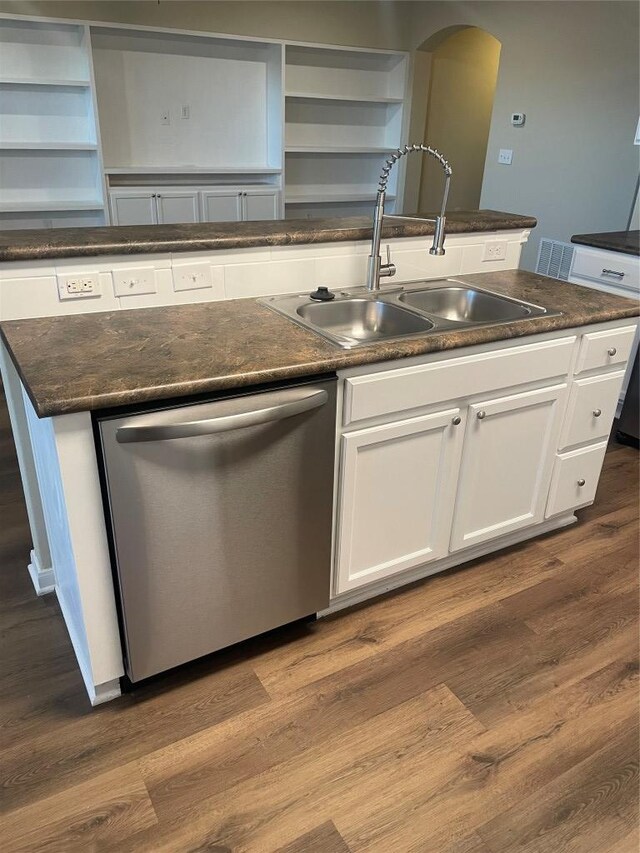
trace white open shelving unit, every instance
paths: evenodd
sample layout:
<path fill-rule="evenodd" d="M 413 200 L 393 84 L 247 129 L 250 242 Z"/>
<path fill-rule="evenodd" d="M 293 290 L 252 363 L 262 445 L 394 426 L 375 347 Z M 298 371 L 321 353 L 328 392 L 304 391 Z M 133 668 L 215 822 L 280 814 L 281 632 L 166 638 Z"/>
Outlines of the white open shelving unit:
<path fill-rule="evenodd" d="M 0 228 L 45 227 L 60 225 L 96 225 L 105 223 L 104 183 L 95 110 L 91 58 L 88 43 L 88 30 L 85 25 L 26 19 L 3 19 L 0 28 Z"/>
<path fill-rule="evenodd" d="M 357 214 L 369 211 L 374 200 L 381 164 L 387 154 L 401 144 L 406 115 L 407 58 L 405 53 L 288 44 L 285 48 L 285 151 L 286 165 L 285 202 L 287 218 Z M 390 182 L 389 210 L 393 209 L 401 178 L 395 171 Z"/>
<path fill-rule="evenodd" d="M 0 228 L 175 221 L 171 216 L 192 215 L 189 221 L 280 217 L 303 218 L 369 213 L 384 157 L 402 143 L 407 121 L 407 53 L 339 47 L 81 21 L 64 21 L 2 15 L 0 19 Z M 402 194 L 403 168 L 393 172 L 389 188 L 390 209 Z M 179 194 L 185 197 L 164 220 L 159 213 Z M 127 199 L 137 197 L 129 206 L 133 220 L 126 219 Z M 111 218 L 105 200 L 105 190 L 110 197 Z"/>

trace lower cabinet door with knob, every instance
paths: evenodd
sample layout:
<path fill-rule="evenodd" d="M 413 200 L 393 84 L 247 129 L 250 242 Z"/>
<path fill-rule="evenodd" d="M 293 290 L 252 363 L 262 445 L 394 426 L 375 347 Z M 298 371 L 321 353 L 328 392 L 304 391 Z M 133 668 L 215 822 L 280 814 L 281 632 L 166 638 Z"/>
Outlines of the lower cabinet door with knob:
<path fill-rule="evenodd" d="M 446 556 L 464 431 L 464 413 L 457 407 L 432 414 L 346 433 L 341 438 L 340 490 L 338 510 L 337 567 L 334 594 L 346 592 L 433 560 Z"/>
<path fill-rule="evenodd" d="M 549 387 L 506 396 L 471 405 L 468 410 L 464 448 L 458 485 L 458 493 L 451 537 L 451 551 L 457 551 L 543 521 L 568 385 L 563 383 Z"/>
<path fill-rule="evenodd" d="M 558 455 L 555 462 L 545 517 L 557 515 L 590 504 L 594 501 L 599 478 L 607 447 L 607 441 Z"/>
<path fill-rule="evenodd" d="M 199 221 L 199 204 L 197 191 L 183 190 L 164 190 L 156 193 L 158 224 L 170 224 L 195 223 Z"/>
<path fill-rule="evenodd" d="M 201 205 L 201 220 L 207 222 L 237 222 L 242 221 L 243 217 L 242 192 L 234 190 L 232 191 L 203 191 L 200 193 Z"/>
<path fill-rule="evenodd" d="M 109 193 L 110 212 L 112 225 L 151 225 L 158 224 L 155 192 L 143 190 L 116 190 Z"/>

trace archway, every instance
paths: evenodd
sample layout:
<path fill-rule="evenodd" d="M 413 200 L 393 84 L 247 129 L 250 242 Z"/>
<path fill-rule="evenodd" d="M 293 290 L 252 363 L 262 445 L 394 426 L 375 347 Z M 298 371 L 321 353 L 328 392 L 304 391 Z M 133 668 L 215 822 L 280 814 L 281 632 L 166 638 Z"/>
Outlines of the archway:
<path fill-rule="evenodd" d="M 498 73 L 501 45 L 491 34 L 477 27 L 448 27 L 432 36 L 420 46 L 416 68 L 413 97 L 424 112 L 422 140 L 443 152 L 451 162 L 454 172 L 448 206 L 449 211 L 479 208 L 493 104 Z M 439 206 L 442 189 L 440 169 L 432 158 L 424 157 L 420 175 L 414 174 L 414 204 L 420 212 L 435 211 Z"/>

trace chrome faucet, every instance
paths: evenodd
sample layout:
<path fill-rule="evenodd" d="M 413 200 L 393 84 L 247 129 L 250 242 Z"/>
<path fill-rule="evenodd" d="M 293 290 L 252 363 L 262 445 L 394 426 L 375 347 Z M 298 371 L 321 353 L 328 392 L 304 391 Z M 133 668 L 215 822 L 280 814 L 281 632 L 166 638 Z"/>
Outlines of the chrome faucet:
<path fill-rule="evenodd" d="M 435 222 L 433 244 L 429 250 L 430 254 L 440 256 L 445 254 L 444 246 L 446 217 L 445 213 L 452 169 L 446 158 L 435 149 L 423 144 L 413 144 L 398 148 L 386 161 L 379 179 L 376 202 L 373 217 L 373 228 L 371 250 L 368 260 L 366 288 L 370 291 L 380 290 L 380 278 L 394 276 L 397 269 L 390 259 L 389 247 L 387 245 L 387 262 L 383 265 L 380 252 L 383 218 L 388 218 Z M 389 174 L 397 161 L 403 156 L 416 151 L 424 152 L 435 158 L 442 166 L 445 176 L 445 183 L 440 213 L 435 219 L 385 214 L 384 209 Z"/>

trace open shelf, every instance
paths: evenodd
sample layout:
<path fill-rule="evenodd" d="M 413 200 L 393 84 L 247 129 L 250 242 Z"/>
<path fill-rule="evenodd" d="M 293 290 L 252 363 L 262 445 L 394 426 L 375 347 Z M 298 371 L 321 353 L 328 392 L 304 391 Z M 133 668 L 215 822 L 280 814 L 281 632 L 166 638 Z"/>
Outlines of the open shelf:
<path fill-rule="evenodd" d="M 286 99 L 308 101 L 346 102 L 350 103 L 393 104 L 403 103 L 403 97 L 363 96 L 354 96 L 337 93 L 327 93 L 295 92 L 287 91 L 285 94 Z"/>
<path fill-rule="evenodd" d="M 260 166 L 122 166 L 114 167 L 104 166 L 105 174 L 121 175 L 136 174 L 156 174 L 160 175 L 169 174 L 207 174 L 211 175 L 222 174 L 279 174 L 282 169 Z"/>
<path fill-rule="evenodd" d="M 284 149 L 286 153 L 301 154 L 331 154 L 364 155 L 370 155 L 391 154 L 396 148 L 396 146 L 330 146 L 311 145 L 307 146 L 288 146 Z"/>
<path fill-rule="evenodd" d="M 4 75 L 0 77 L 0 86 L 15 86 L 19 87 L 28 86 L 48 87 L 71 88 L 78 88 L 85 89 L 91 86 L 90 80 L 64 79 L 41 78 L 35 77 L 12 77 Z"/>
<path fill-rule="evenodd" d="M 361 100 L 383 100 L 402 101 L 405 93 L 406 56 L 402 53 L 330 48 L 315 46 L 287 45 L 285 57 L 286 93 L 302 93 L 306 96 L 317 96 L 323 98 Z"/>
<path fill-rule="evenodd" d="M 42 198 L 31 201 L 18 201 L 12 202 L 3 200 L 0 204 L 0 212 L 4 213 L 9 212 L 61 211 L 88 210 L 102 210 L 103 204 L 102 199 L 49 199 Z"/>
<path fill-rule="evenodd" d="M 0 80 L 13 84 L 46 85 L 89 85 L 90 77 L 88 56 L 84 42 L 84 27 L 72 24 L 19 19 L 1 19 L 0 24 Z"/>
<path fill-rule="evenodd" d="M 96 143 L 51 142 L 30 141 L 0 141 L 0 150 L 18 150 L 41 151 L 57 150 L 68 151 L 95 151 L 98 147 Z"/>
<path fill-rule="evenodd" d="M 302 193 L 291 193 L 286 195 L 285 200 L 285 204 L 289 205 L 310 204 L 342 203 L 365 202 L 374 202 L 376 198 L 376 191 L 366 190 L 358 192 L 342 192 L 338 191 L 334 192 Z M 389 200 L 395 199 L 395 195 L 389 194 L 385 197 Z"/>

